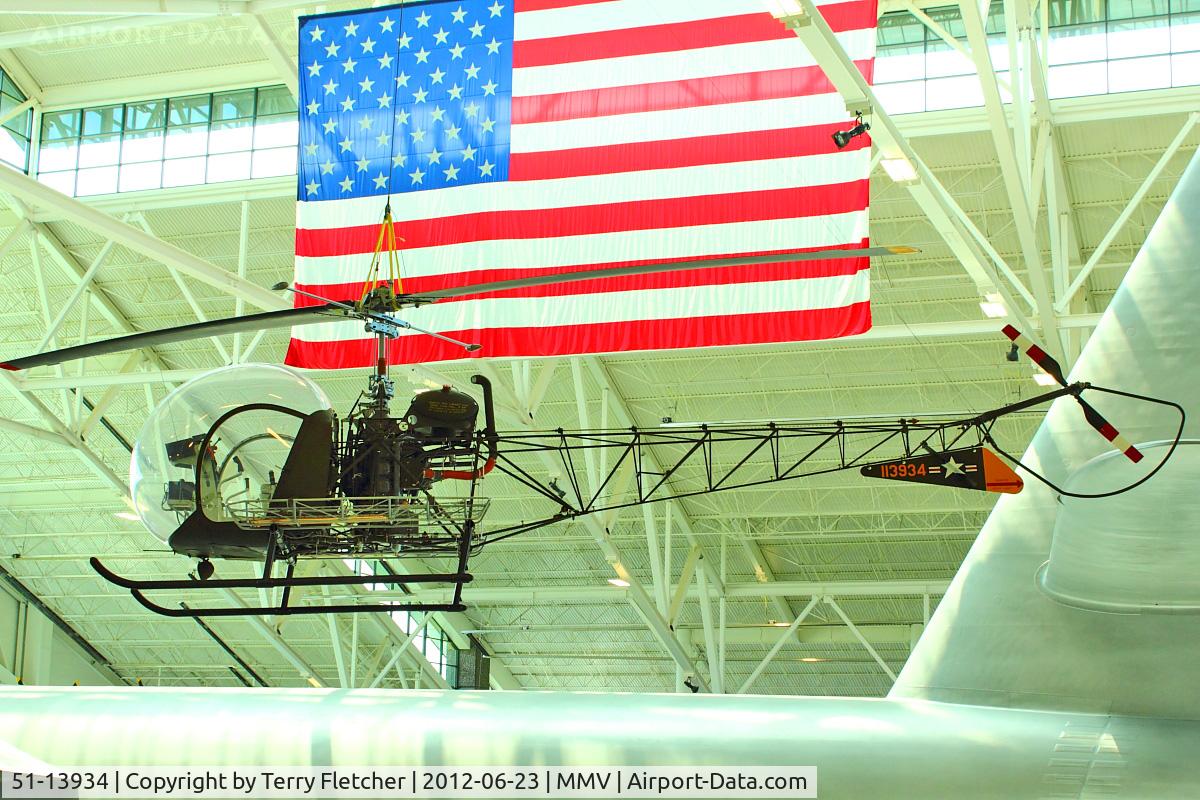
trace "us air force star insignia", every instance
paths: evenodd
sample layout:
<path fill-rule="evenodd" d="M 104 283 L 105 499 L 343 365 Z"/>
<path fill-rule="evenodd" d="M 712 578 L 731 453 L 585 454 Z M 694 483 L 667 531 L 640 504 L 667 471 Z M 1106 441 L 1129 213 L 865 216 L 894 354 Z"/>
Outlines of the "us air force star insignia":
<path fill-rule="evenodd" d="M 964 474 L 963 466 L 952 457 L 944 463 L 944 478 L 948 479 L 951 476 L 955 474 Z"/>

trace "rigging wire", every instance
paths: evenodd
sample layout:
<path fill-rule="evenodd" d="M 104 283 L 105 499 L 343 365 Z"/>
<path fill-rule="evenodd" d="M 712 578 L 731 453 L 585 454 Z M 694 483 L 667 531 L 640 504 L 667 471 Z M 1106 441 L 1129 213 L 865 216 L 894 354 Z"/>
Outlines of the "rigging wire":
<path fill-rule="evenodd" d="M 1060 495 L 1066 497 L 1082 499 L 1100 499 L 1119 495 L 1137 488 L 1155 476 L 1169 461 L 1183 438 L 1186 421 L 1186 412 L 1180 404 L 1172 401 L 1093 385 L 1087 388 L 1099 392 L 1169 407 L 1177 411 L 1179 415 L 1179 425 L 1168 450 L 1158 465 L 1140 479 L 1121 488 L 1099 493 L 1088 493 L 1072 492 L 1052 482 L 1049 478 L 1034 470 L 1000 447 L 990 435 L 990 430 L 985 431 L 985 441 L 999 454 Z"/>

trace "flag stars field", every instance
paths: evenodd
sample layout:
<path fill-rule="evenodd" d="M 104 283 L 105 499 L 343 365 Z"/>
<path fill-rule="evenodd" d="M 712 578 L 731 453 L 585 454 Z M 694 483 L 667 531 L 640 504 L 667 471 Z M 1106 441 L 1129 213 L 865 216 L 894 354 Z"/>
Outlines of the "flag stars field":
<path fill-rule="evenodd" d="M 503 179 L 502 165 L 508 160 L 507 137 L 497 138 L 509 117 L 512 76 L 512 57 L 499 45 L 511 35 L 513 17 L 498 0 L 432 3 L 398 13 L 396 9 L 324 15 L 301 22 L 301 138 L 298 198 L 307 202 L 436 189 L 449 184 L 460 186 Z M 344 88 L 329 72 L 353 77 L 353 86 Z M 420 155 L 419 168 L 409 158 Z"/>

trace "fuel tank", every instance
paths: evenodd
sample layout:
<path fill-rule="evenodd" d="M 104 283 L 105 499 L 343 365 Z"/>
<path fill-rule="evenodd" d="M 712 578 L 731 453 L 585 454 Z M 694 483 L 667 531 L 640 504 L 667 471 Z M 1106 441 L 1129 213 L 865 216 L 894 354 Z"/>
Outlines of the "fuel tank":
<path fill-rule="evenodd" d="M 474 429 L 479 408 L 477 403 L 471 396 L 444 385 L 441 389 L 422 392 L 414 396 L 404 417 L 415 434 L 441 439 L 461 438 L 470 436 Z"/>

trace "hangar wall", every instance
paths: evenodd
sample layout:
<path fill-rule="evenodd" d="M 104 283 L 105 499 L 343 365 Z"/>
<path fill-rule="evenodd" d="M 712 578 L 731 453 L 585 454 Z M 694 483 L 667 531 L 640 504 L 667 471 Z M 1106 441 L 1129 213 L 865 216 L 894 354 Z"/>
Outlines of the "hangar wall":
<path fill-rule="evenodd" d="M 0 684 L 15 684 L 19 677 L 26 685 L 71 685 L 75 683 L 92 686 L 119 685 L 123 684 L 113 672 L 100 665 L 48 617 L 25 600 L 4 581 L 0 579 Z"/>

